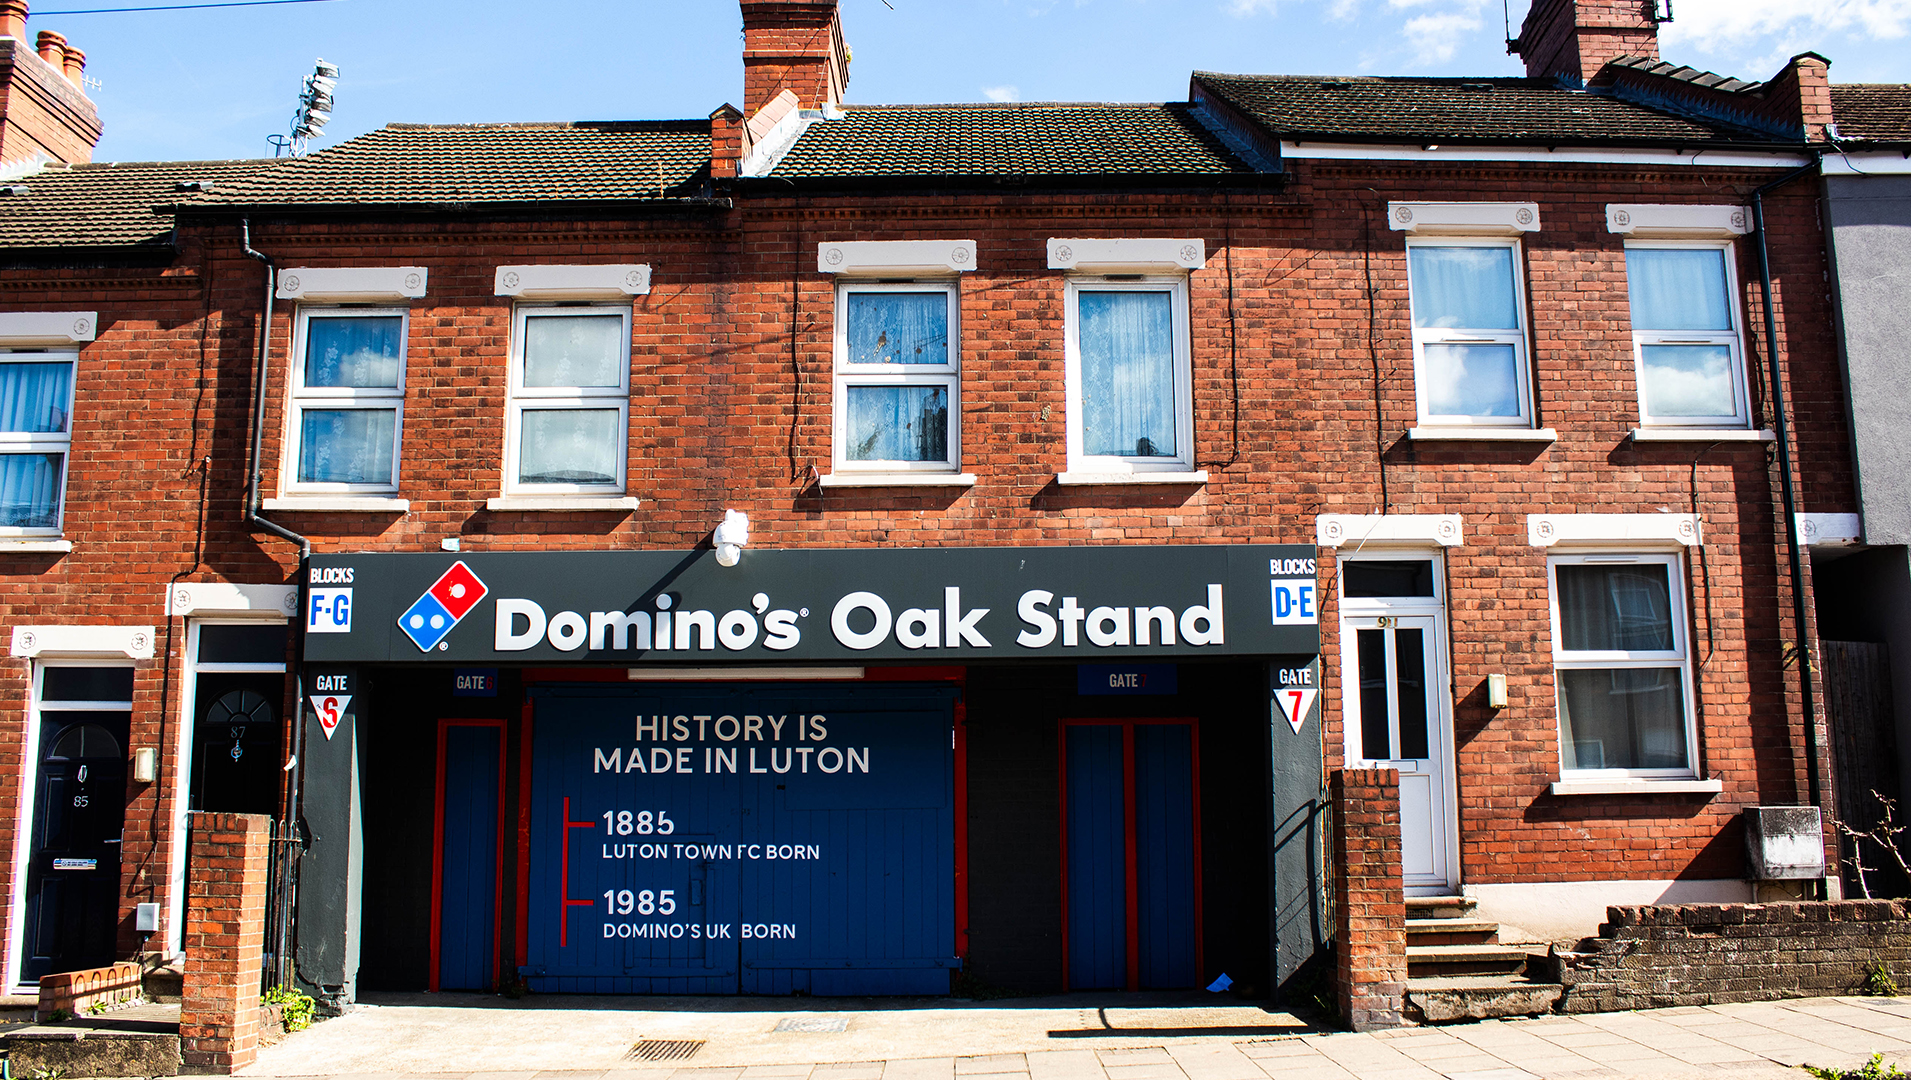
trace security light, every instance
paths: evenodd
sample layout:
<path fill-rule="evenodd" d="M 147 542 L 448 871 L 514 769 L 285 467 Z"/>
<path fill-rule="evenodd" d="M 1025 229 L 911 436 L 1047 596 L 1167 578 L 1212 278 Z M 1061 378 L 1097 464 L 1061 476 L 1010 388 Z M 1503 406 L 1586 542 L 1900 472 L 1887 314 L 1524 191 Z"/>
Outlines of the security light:
<path fill-rule="evenodd" d="M 749 523 L 746 513 L 734 510 L 726 510 L 722 521 L 713 532 L 713 540 L 717 562 L 725 568 L 737 565 L 741 556 L 741 550 L 749 541 Z"/>

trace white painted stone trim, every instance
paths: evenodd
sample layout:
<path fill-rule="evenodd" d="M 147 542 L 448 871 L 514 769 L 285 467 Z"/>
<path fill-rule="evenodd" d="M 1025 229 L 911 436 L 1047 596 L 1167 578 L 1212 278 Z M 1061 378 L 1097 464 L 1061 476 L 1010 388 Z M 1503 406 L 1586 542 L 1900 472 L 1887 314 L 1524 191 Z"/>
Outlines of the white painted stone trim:
<path fill-rule="evenodd" d="M 1557 440 L 1557 430 L 1553 428 L 1508 428 L 1488 426 L 1465 426 L 1455 427 L 1433 426 L 1414 426 L 1407 431 L 1409 439 L 1415 441 L 1443 441 L 1460 442 L 1493 441 L 1551 443 Z"/>
<path fill-rule="evenodd" d="M 976 484 L 976 475 L 971 473 L 881 473 L 839 472 L 821 475 L 817 481 L 822 488 L 848 487 L 970 487 Z"/>
<path fill-rule="evenodd" d="M 45 656 L 122 656 L 137 660 L 151 659 L 154 653 L 154 626 L 25 625 L 12 628 L 11 656 L 33 658 Z"/>
<path fill-rule="evenodd" d="M 1194 471 L 1092 472 L 1078 471 L 1067 471 L 1056 474 L 1056 482 L 1061 486 L 1125 486 L 1148 485 L 1200 485 L 1208 482 L 1210 473 L 1204 470 Z"/>
<path fill-rule="evenodd" d="M 404 513 L 410 511 L 410 501 L 406 499 L 377 496 L 329 496 L 322 495 L 266 498 L 262 500 L 262 509 L 286 512 Z"/>
<path fill-rule="evenodd" d="M 1471 202 L 1389 202 L 1388 207 L 1389 229 L 1415 234 L 1517 236 L 1523 233 L 1540 231 L 1539 211 L 1537 203 Z"/>
<path fill-rule="evenodd" d="M 1607 204 L 1605 210 L 1608 232 L 1631 237 L 1660 238 L 1728 238 L 1740 236 L 1752 231 L 1751 215 L 1745 206 L 1734 205 Z"/>
<path fill-rule="evenodd" d="M 1553 782 L 1550 786 L 1550 793 L 1558 796 L 1575 795 L 1650 794 L 1719 794 L 1723 789 L 1722 781 L 1717 779 L 1690 779 L 1672 780 L 1623 778 L 1619 779 Z"/>
<path fill-rule="evenodd" d="M 0 345 L 9 344 L 53 343 L 71 344 L 95 340 L 98 326 L 97 313 L 92 311 L 65 311 L 61 312 L 12 312 L 0 313 Z"/>
<path fill-rule="evenodd" d="M 1862 543 L 1863 538 L 1862 520 L 1859 514 L 1839 513 L 1795 514 L 1797 528 L 1801 543 L 1809 546 L 1842 546 Z"/>
<path fill-rule="evenodd" d="M 297 612 L 299 591 L 298 586 L 283 584 L 239 584 L 224 582 L 180 582 L 172 586 L 167 593 L 167 614 L 171 616 L 212 615 L 289 619 Z"/>
<path fill-rule="evenodd" d="M 1204 238 L 1133 238 L 1111 239 L 1083 238 L 1048 238 L 1047 243 L 1048 269 L 1090 272 L 1166 272 L 1176 270 L 1197 270 L 1205 267 L 1206 252 Z"/>
<path fill-rule="evenodd" d="M 1634 442 L 1747 442 L 1765 443 L 1776 441 L 1772 429 L 1742 429 L 1659 427 L 1632 428 L 1631 437 Z"/>
<path fill-rule="evenodd" d="M 977 269 L 977 243 L 972 240 L 924 240 L 920 241 L 861 241 L 823 242 L 818 245 L 818 272 L 835 274 L 912 276 L 923 275 L 948 275 Z"/>
<path fill-rule="evenodd" d="M 367 302 L 396 301 L 425 296 L 428 268 L 419 266 L 392 267 L 288 268 L 277 272 L 276 299 L 308 301 Z"/>
<path fill-rule="evenodd" d="M 1699 546 L 1701 525 L 1696 514 L 1644 513 L 1640 514 L 1529 514 L 1527 521 L 1527 532 L 1530 545 L 1537 547 L 1550 547 L 1562 544 L 1609 544 Z"/>
<path fill-rule="evenodd" d="M 640 500 L 632 496 L 520 496 L 516 497 L 492 497 L 487 500 L 486 508 L 490 511 L 503 512 L 573 512 L 606 511 L 623 512 L 637 510 Z"/>
<path fill-rule="evenodd" d="M 650 264 L 610 264 L 606 265 L 532 265 L 500 266 L 496 268 L 495 295 L 530 300 L 553 299 L 615 299 L 648 294 L 650 290 Z"/>
<path fill-rule="evenodd" d="M 8 539 L 0 538 L 0 554 L 13 553 L 69 553 L 73 547 L 72 541 L 61 539 Z"/>
<path fill-rule="evenodd" d="M 1460 546 L 1464 539 L 1463 519 L 1460 514 L 1320 514 L 1315 519 L 1316 545 L 1324 547 L 1342 547 L 1381 543 L 1418 544 L 1446 547 Z"/>

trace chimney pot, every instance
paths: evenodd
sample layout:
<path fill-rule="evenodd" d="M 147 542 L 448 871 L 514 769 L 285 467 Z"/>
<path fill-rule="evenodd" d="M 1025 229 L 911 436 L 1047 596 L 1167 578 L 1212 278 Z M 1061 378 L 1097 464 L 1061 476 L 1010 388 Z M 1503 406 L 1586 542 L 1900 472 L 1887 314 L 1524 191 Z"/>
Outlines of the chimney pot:
<path fill-rule="evenodd" d="M 64 70 L 66 48 L 66 40 L 62 34 L 48 30 L 41 30 L 37 36 L 37 50 L 40 57 L 57 70 Z"/>
<path fill-rule="evenodd" d="M 64 71 L 67 78 L 77 88 L 84 92 L 83 77 L 85 62 L 85 52 L 66 44 L 64 59 Z"/>
<path fill-rule="evenodd" d="M 0 0 L 0 36 L 9 37 L 22 41 L 26 41 L 26 23 L 28 18 L 29 8 L 27 0 Z"/>

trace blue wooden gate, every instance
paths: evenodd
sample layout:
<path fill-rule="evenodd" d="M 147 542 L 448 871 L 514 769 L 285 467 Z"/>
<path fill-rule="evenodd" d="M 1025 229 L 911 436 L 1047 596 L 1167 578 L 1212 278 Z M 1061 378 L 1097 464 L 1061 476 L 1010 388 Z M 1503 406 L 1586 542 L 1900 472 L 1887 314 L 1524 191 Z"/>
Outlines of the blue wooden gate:
<path fill-rule="evenodd" d="M 1197 783 L 1197 726 L 1191 721 L 1145 720 L 1069 720 L 1061 726 L 1061 801 L 1063 980 L 1068 989 L 1193 987 L 1198 983 L 1200 906 Z"/>
<path fill-rule="evenodd" d="M 498 969 L 500 928 L 498 920 L 503 816 L 502 781 L 502 725 L 498 720 L 441 721 L 437 778 L 435 871 L 431 952 L 434 959 L 428 989 L 492 989 Z"/>
<path fill-rule="evenodd" d="M 536 992 L 916 994 L 947 993 L 954 959 L 952 691 L 943 688 L 835 687 L 800 684 L 717 685 L 631 688 L 569 687 L 534 690 L 527 980 Z"/>

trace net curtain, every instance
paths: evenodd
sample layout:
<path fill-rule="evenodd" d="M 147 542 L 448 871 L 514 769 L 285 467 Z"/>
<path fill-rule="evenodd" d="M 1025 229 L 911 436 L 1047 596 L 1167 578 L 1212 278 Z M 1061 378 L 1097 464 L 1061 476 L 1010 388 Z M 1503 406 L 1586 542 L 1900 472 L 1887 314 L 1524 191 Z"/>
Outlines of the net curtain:
<path fill-rule="evenodd" d="M 68 430 L 72 369 L 71 362 L 0 364 L 0 432 L 34 434 L 62 434 Z M 58 524 L 58 503 L 62 455 L 56 452 L 0 453 L 0 526 L 20 528 L 52 528 Z"/>

